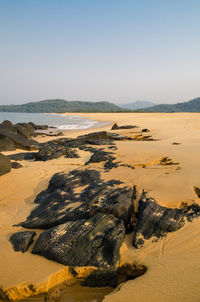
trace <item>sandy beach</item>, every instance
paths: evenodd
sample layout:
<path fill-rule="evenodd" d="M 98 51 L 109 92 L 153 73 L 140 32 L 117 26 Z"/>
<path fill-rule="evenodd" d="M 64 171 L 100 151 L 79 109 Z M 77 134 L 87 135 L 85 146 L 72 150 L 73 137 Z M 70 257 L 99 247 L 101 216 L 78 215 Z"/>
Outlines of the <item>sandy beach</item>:
<path fill-rule="evenodd" d="M 200 169 L 199 151 L 200 147 L 200 113 L 88 113 L 79 115 L 109 124 L 98 129 L 93 129 L 64 132 L 65 137 L 73 137 L 91 132 L 103 130 L 110 131 L 112 124 L 125 125 L 135 125 L 139 128 L 120 130 L 114 132 L 134 138 L 144 128 L 149 129 L 148 135 L 152 135 L 153 141 L 120 141 L 116 142 L 117 149 L 115 153 L 118 160 L 135 168 L 133 169 L 121 166 L 113 169 L 108 173 L 101 169 L 101 164 L 91 164 L 91 167 L 100 171 L 102 178 L 106 180 L 113 179 L 120 180 L 130 186 L 136 185 L 139 192 L 145 191 L 149 197 L 154 198 L 159 205 L 175 208 L 184 203 L 200 202 L 194 191 L 194 186 L 200 187 L 199 173 Z M 84 151 L 79 151 L 80 158 L 67 158 L 63 157 L 45 162 L 22 161 L 23 169 L 13 170 L 9 173 L 0 177 L 0 211 L 1 215 L 0 224 L 0 286 L 7 291 L 10 299 L 19 300 L 29 295 L 29 286 L 34 285 L 36 293 L 42 293 L 55 286 L 71 278 L 67 267 L 39 256 L 31 254 L 31 248 L 24 254 L 14 251 L 8 239 L 12 233 L 24 229 L 13 225 L 26 219 L 30 212 L 35 206 L 33 202 L 37 194 L 46 188 L 50 179 L 55 172 L 67 171 L 83 166 L 90 157 L 91 153 Z M 120 263 L 137 263 L 145 265 L 148 269 L 147 273 L 136 279 L 127 282 L 105 297 L 103 301 L 108 302 L 136 301 L 141 302 L 195 302 L 199 301 L 200 291 L 199 287 L 200 279 L 200 228 L 199 219 L 194 219 L 193 223 L 188 223 L 178 231 L 171 233 L 154 243 L 150 242 L 138 250 L 133 247 L 131 234 L 127 235 L 120 251 Z M 165 157 L 171 159 L 173 165 L 161 165 L 161 161 Z M 52 139 L 52 137 L 38 138 L 42 142 Z M 10 152 L 2 152 L 6 155 L 19 152 L 20 150 Z M 88 274 L 84 269 L 80 270 L 80 275 Z M 37 229 L 37 236 L 41 233 Z"/>

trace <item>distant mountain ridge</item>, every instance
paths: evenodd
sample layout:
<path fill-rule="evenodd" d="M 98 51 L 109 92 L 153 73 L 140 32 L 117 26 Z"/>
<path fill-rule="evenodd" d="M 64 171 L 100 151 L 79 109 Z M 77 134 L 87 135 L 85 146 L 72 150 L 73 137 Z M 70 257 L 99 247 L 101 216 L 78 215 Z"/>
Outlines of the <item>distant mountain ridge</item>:
<path fill-rule="evenodd" d="M 25 104 L 19 105 L 0 105 L 0 112 L 14 112 L 37 113 L 55 113 L 76 112 L 118 112 L 123 111 L 123 109 L 116 105 L 108 102 L 90 102 L 72 101 L 68 101 L 61 99 L 51 99 L 49 100 L 44 100 L 36 102 L 30 102 Z"/>
<path fill-rule="evenodd" d="M 151 107 L 145 108 L 140 108 L 136 111 L 145 112 L 184 112 L 200 112 L 200 97 L 198 97 L 189 101 L 180 103 L 172 104 L 164 104 L 156 105 Z"/>
<path fill-rule="evenodd" d="M 121 104 L 122 107 L 109 102 L 95 102 L 73 101 L 68 101 L 61 99 L 54 99 L 44 100 L 36 102 L 30 102 L 25 104 L 19 105 L 0 105 L 0 112 L 13 112 L 36 113 L 51 113 L 80 112 L 132 112 L 130 111 L 139 112 L 200 112 L 200 96 L 194 99 L 187 102 L 178 103 L 174 104 L 163 104 L 146 107 L 147 104 L 153 104 L 150 102 L 144 101 L 139 101 L 127 104 Z M 134 108 L 134 106 L 138 106 L 138 108 Z"/>
<path fill-rule="evenodd" d="M 133 102 L 124 104 L 119 104 L 118 106 L 125 109 L 134 110 L 138 109 L 145 108 L 152 106 L 156 105 L 155 104 L 155 103 L 147 101 L 137 101 Z"/>

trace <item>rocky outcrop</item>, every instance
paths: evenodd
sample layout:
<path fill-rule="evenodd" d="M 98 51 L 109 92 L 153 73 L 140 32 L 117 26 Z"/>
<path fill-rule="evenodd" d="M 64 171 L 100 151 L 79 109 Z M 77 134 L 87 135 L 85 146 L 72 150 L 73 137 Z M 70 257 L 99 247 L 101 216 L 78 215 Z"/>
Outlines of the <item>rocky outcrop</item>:
<path fill-rule="evenodd" d="M 35 202 L 39 204 L 31 213 L 27 220 L 19 224 L 20 225 L 27 228 L 48 228 L 70 221 L 74 221 L 80 219 L 86 219 L 93 216 L 96 213 L 101 213 L 112 214 L 116 217 L 124 221 L 125 227 L 128 227 L 133 209 L 133 200 L 134 190 L 125 186 L 119 188 L 118 186 L 120 182 L 114 181 L 105 182 L 101 180 L 99 172 L 92 170 L 74 170 L 69 173 L 58 173 L 54 175 L 50 181 L 48 188 L 37 196 Z"/>
<path fill-rule="evenodd" d="M 38 126 L 33 123 L 20 123 L 13 125 L 10 121 L 6 120 L 4 122 L 0 123 L 0 151 L 9 151 L 16 150 L 16 148 L 18 148 L 28 150 L 33 150 L 38 149 L 38 143 L 30 138 L 36 135 L 35 134 L 36 130 L 44 127 L 45 129 L 49 127 L 47 126 Z"/>
<path fill-rule="evenodd" d="M 111 152 L 107 152 L 102 149 L 98 149 L 94 151 L 92 156 L 91 156 L 89 160 L 86 164 L 95 163 L 103 162 L 106 161 L 110 161 L 115 159 L 115 157 L 111 156 L 114 154 Z"/>
<path fill-rule="evenodd" d="M 143 275 L 147 271 L 146 267 L 142 265 L 130 264 L 125 264 L 121 266 L 114 270 L 106 269 L 99 269 L 95 270 L 82 282 L 82 286 L 93 287 L 101 287 L 110 286 L 115 288 L 116 287 L 120 284 L 129 280 L 132 280 L 138 277 Z"/>
<path fill-rule="evenodd" d="M 66 223 L 50 229 L 40 234 L 38 239 L 35 244 L 32 252 L 46 257 L 47 258 L 69 266 L 82 266 L 111 267 L 115 267 L 119 259 L 119 249 L 123 241 L 125 233 L 125 230 L 123 222 L 112 215 L 96 214 L 92 218 L 66 222 Z"/>
<path fill-rule="evenodd" d="M 33 253 L 41 255 L 47 258 L 69 266 L 94 266 L 111 269 L 115 268 L 119 259 L 119 250 L 124 238 L 126 230 L 130 227 L 133 210 L 133 200 L 135 197 L 135 189 L 124 186 L 121 181 L 112 180 L 105 182 L 100 178 L 100 173 L 94 170 L 87 169 L 83 170 L 74 170 L 68 173 L 58 173 L 53 176 L 49 183 L 48 188 L 37 196 L 35 201 L 38 205 L 31 213 L 25 222 L 20 223 L 19 225 L 28 228 L 48 229 L 41 233 L 33 248 Z"/>
<path fill-rule="evenodd" d="M 2 147 L 2 143 L 4 143 L 5 144 L 2 151 L 8 151 L 6 150 L 10 149 L 11 143 L 12 140 L 13 149 L 11 150 L 15 150 L 17 148 L 21 149 L 30 150 L 34 150 L 38 149 L 38 144 L 36 141 L 27 139 L 16 133 L 11 131 L 5 130 L 0 129 L 0 142 L 3 138 L 3 142 L 2 141 L 1 144 Z M 14 148 L 15 145 L 15 149 Z"/>
<path fill-rule="evenodd" d="M 46 144 L 45 146 L 41 148 L 39 152 L 36 154 L 35 159 L 45 161 L 58 158 L 62 156 L 64 156 L 70 158 L 75 158 L 79 157 L 79 156 L 76 151 L 73 150 L 68 148 L 68 147 L 56 145 L 50 144 Z"/>
<path fill-rule="evenodd" d="M 11 160 L 17 161 L 28 160 L 35 160 L 36 154 L 38 153 L 32 152 L 28 152 L 24 153 L 23 152 L 19 153 L 13 154 L 6 156 Z"/>
<path fill-rule="evenodd" d="M 11 151 L 16 150 L 16 146 L 14 142 L 14 140 L 13 142 L 10 138 L 0 134 L 0 151 Z"/>
<path fill-rule="evenodd" d="M 183 207 L 179 209 L 176 208 L 174 209 L 161 206 L 152 199 L 144 198 L 139 203 L 139 208 L 136 227 L 135 226 L 135 231 L 133 241 L 133 247 L 139 248 L 143 246 L 145 241 L 151 239 L 155 240 L 165 236 L 169 232 L 173 232 L 178 230 L 184 226 L 186 220 L 191 222 L 195 218 L 200 217 L 200 206 L 196 204 L 188 205 L 187 204 Z"/>
<path fill-rule="evenodd" d="M 116 122 L 112 127 L 111 130 L 127 129 L 131 129 L 139 127 L 134 125 L 130 125 L 118 126 L 118 125 Z"/>
<path fill-rule="evenodd" d="M 21 231 L 23 232 L 18 232 L 11 235 L 10 239 L 9 239 L 12 244 L 13 247 L 15 251 L 21 251 L 23 253 L 27 251 L 29 247 L 33 242 L 33 238 L 35 237 L 36 233 L 33 231 Z"/>
<path fill-rule="evenodd" d="M 9 158 L 6 156 L 0 153 L 0 175 L 2 175 L 7 173 L 11 171 L 12 166 Z"/>

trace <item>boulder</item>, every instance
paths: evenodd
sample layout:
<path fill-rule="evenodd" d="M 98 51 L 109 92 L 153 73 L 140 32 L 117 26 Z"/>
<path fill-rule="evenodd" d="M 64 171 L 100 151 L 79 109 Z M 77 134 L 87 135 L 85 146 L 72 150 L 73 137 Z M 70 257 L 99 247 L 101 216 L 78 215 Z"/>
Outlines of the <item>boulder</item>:
<path fill-rule="evenodd" d="M 177 231 L 179 229 L 184 226 L 185 222 L 185 212 L 181 209 L 174 209 L 161 206 L 152 199 L 145 198 L 147 199 L 142 199 L 139 203 L 138 217 L 134 235 L 133 242 L 134 247 L 139 248 L 143 246 L 145 240 L 149 240 L 151 238 L 156 239 L 160 238 L 164 236 L 169 232 Z"/>
<path fill-rule="evenodd" d="M 12 167 L 10 159 L 6 156 L 1 153 L 0 154 L 0 175 L 1 175 L 5 174 L 11 171 L 11 167 Z"/>
<path fill-rule="evenodd" d="M 15 162 L 10 163 L 12 164 L 12 168 L 17 169 L 24 167 L 20 164 L 21 163 Z"/>
<path fill-rule="evenodd" d="M 139 126 L 131 125 L 127 125 L 119 126 L 115 123 L 112 127 L 111 130 L 127 129 L 131 129 L 136 128 Z"/>
<path fill-rule="evenodd" d="M 39 152 L 36 155 L 36 160 L 40 160 L 45 161 L 52 159 L 58 158 L 65 155 L 66 151 L 65 147 L 64 146 L 54 145 L 50 145 L 50 144 L 41 148 Z"/>
<path fill-rule="evenodd" d="M 114 123 L 111 129 L 112 130 L 118 130 L 119 128 L 120 127 L 116 124 L 118 123 Z"/>
<path fill-rule="evenodd" d="M 142 129 L 142 132 L 150 132 L 150 130 L 146 128 Z"/>
<path fill-rule="evenodd" d="M 58 143 L 53 144 L 51 141 L 49 144 L 46 144 L 40 148 L 40 151 L 35 155 L 36 160 L 46 161 L 49 160 L 61 157 L 62 156 L 64 156 L 68 158 L 75 158 L 79 157 L 79 156 L 76 151 L 72 150 L 69 148 L 65 146 L 62 145 L 64 144 L 56 144 Z"/>
<path fill-rule="evenodd" d="M 16 133 L 11 131 L 6 130 L 2 130 L 0 127 L 0 138 L 8 138 L 15 144 L 15 148 L 23 149 L 28 150 L 34 150 L 38 149 L 38 143 L 36 141 L 27 139 Z"/>
<path fill-rule="evenodd" d="M 34 152 L 23 152 L 25 153 L 21 152 L 23 153 L 19 153 L 8 155 L 8 158 L 11 160 L 17 161 L 28 160 L 34 160 L 36 155 L 36 153 Z"/>
<path fill-rule="evenodd" d="M 107 161 L 109 160 L 110 161 L 116 159 L 110 154 L 114 154 L 111 152 L 107 152 L 102 149 L 99 149 L 95 150 L 93 154 L 90 158 L 88 162 L 85 164 L 96 163 Z"/>
<path fill-rule="evenodd" d="M 33 238 L 35 237 L 36 233 L 33 231 L 21 231 L 23 232 L 18 232 L 11 235 L 10 239 L 9 239 L 12 244 L 15 251 L 21 251 L 23 253 L 27 251 L 29 247 L 33 242 Z"/>
<path fill-rule="evenodd" d="M 96 213 L 102 213 L 111 214 L 123 221 L 126 227 L 129 225 L 133 208 L 134 190 L 125 186 L 118 188 L 119 182 L 115 181 L 104 182 L 100 178 L 99 172 L 92 170 L 74 170 L 69 173 L 58 173 L 54 175 L 50 181 L 48 188 L 37 196 L 35 202 L 40 205 L 34 209 L 29 216 L 26 221 L 20 223 L 19 225 L 27 228 L 43 228 L 45 229 L 51 227 L 70 221 L 74 221 L 80 219 L 88 219 Z"/>
<path fill-rule="evenodd" d="M 129 280 L 132 280 L 145 274 L 147 270 L 146 266 L 141 265 L 131 264 L 125 264 L 121 266 L 119 266 L 116 270 L 106 269 L 98 269 L 93 271 L 81 284 L 82 286 L 93 287 L 103 287 L 110 286 L 115 288 L 116 287 L 120 284 L 125 282 Z"/>
<path fill-rule="evenodd" d="M 23 137 L 29 139 L 34 135 L 34 130 L 35 130 L 32 126 L 32 125 L 24 123 L 19 123 L 15 125 L 15 129 L 16 129 L 18 134 Z"/>
<path fill-rule="evenodd" d="M 15 144 L 10 138 L 0 135 L 0 151 L 12 151 L 16 150 L 16 146 Z"/>
<path fill-rule="evenodd" d="M 91 218 L 74 221 L 70 221 L 41 233 L 33 248 L 32 253 L 41 255 L 51 260 L 53 260 L 68 266 L 93 266 L 107 268 L 116 267 L 117 263 L 119 260 L 119 251 L 125 235 L 125 230 L 123 222 L 111 215 L 97 214 Z"/>
<path fill-rule="evenodd" d="M 8 128 L 13 128 L 14 125 L 13 125 L 11 121 L 7 120 L 4 120 L 0 125 L 1 126 Z"/>

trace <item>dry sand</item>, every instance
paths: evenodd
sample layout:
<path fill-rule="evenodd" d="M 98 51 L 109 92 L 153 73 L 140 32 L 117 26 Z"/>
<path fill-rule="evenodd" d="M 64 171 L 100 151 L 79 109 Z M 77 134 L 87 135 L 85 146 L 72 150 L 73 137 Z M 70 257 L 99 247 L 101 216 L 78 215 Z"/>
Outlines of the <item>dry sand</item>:
<path fill-rule="evenodd" d="M 200 168 L 199 152 L 200 148 L 200 113 L 184 113 L 162 114 L 144 113 L 140 114 L 134 113 L 98 113 L 96 114 L 78 114 L 100 121 L 116 122 L 120 125 L 134 124 L 140 127 L 139 129 L 125 130 L 117 130 L 116 133 L 133 136 L 142 128 L 148 128 L 152 136 L 157 141 L 121 141 L 116 144 L 119 150 L 115 151 L 118 159 L 136 168 L 134 170 L 124 167 L 113 169 L 108 173 L 102 171 L 101 175 L 106 179 L 119 179 L 130 185 L 137 185 L 138 191 L 146 190 L 149 196 L 154 197 L 159 204 L 171 207 L 179 206 L 181 202 L 200 202 L 194 193 L 193 186 L 200 186 L 199 172 Z M 33 207 L 33 200 L 40 191 L 46 188 L 50 178 L 54 173 L 79 167 L 89 158 L 90 153 L 81 151 L 81 159 L 66 159 L 62 158 L 45 162 L 24 161 L 22 169 L 14 170 L 10 173 L 0 177 L 0 234 L 0 284 L 5 288 L 10 288 L 10 295 L 14 297 L 24 292 L 24 288 L 29 284 L 36 286 L 39 292 L 59 283 L 69 277 L 64 266 L 36 255 L 32 255 L 29 251 L 24 254 L 14 252 L 8 239 L 11 234 L 20 229 L 12 226 L 14 224 L 25 219 Z M 120 287 L 116 292 L 109 295 L 103 300 L 107 302 L 138 301 L 144 302 L 148 301 L 193 302 L 200 301 L 200 291 L 199 287 L 200 279 L 200 231 L 199 218 L 178 231 L 167 235 L 166 239 L 161 239 L 156 243 L 149 242 L 146 246 L 137 250 L 131 246 L 131 234 L 127 237 L 121 249 L 121 263 L 132 262 L 142 263 L 148 267 L 147 273 L 138 279 L 128 282 Z M 96 130 L 92 129 L 81 131 L 68 131 L 64 133 L 68 137 L 73 137 Z M 170 157 L 178 165 L 164 166 L 159 164 L 161 158 Z M 110 130 L 110 124 L 101 129 Z M 181 145 L 172 145 L 176 141 Z M 99 168 L 98 164 L 91 167 Z"/>

